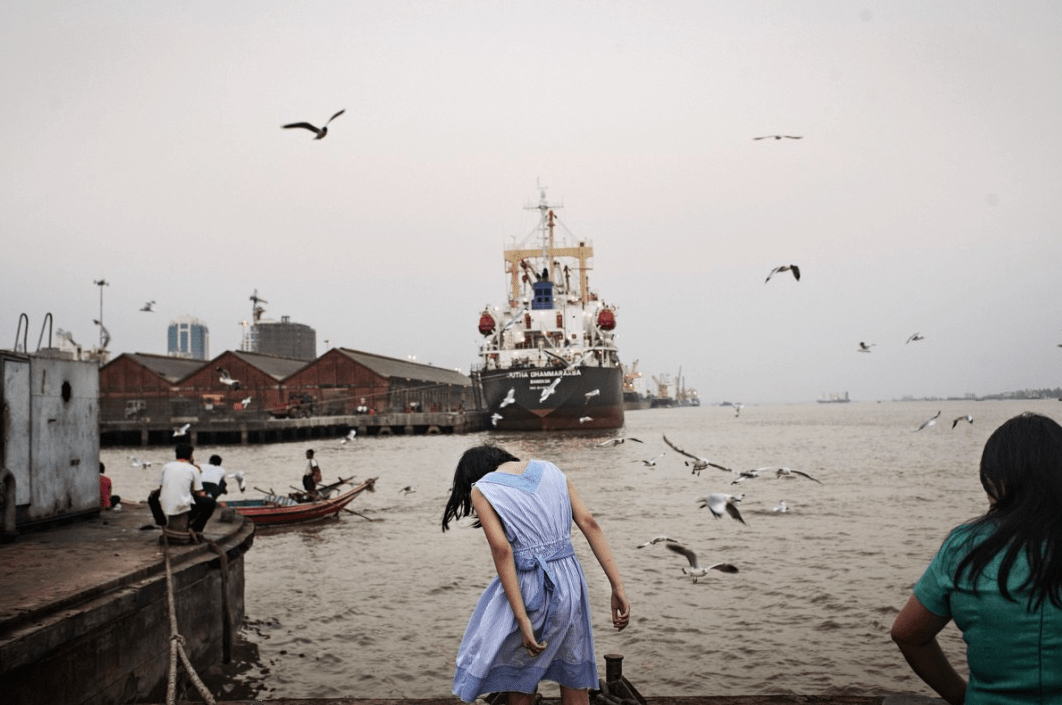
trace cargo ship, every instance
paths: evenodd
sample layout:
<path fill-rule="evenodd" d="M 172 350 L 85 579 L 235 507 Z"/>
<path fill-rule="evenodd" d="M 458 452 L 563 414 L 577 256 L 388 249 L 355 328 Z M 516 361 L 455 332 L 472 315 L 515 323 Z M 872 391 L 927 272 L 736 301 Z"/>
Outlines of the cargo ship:
<path fill-rule="evenodd" d="M 501 307 L 487 307 L 480 313 L 478 329 L 483 338 L 478 359 L 471 376 L 484 408 L 489 412 L 488 429 L 499 431 L 521 431 L 618 428 L 624 424 L 623 371 L 615 341 L 616 308 L 603 302 L 588 285 L 593 248 L 589 240 L 573 238 L 561 225 L 555 211 L 561 206 L 548 204 L 544 190 L 540 191 L 539 204 L 527 207 L 538 212 L 538 224 L 525 240 L 504 250 L 505 271 L 508 281 L 507 302 Z"/>
<path fill-rule="evenodd" d="M 840 393 L 823 393 L 817 400 L 818 403 L 849 403 L 850 401 L 849 396 L 847 391 Z"/>

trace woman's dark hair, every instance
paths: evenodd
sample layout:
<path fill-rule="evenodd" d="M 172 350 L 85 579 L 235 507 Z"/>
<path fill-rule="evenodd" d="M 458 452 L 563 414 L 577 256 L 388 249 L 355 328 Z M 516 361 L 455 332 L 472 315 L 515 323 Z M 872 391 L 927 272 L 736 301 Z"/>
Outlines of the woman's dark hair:
<path fill-rule="evenodd" d="M 466 450 L 459 461 L 455 472 L 449 500 L 445 508 L 442 520 L 442 530 L 446 532 L 450 521 L 455 521 L 474 513 L 471 498 L 472 485 L 485 475 L 496 470 L 502 463 L 520 460 L 509 452 L 493 444 L 484 444 Z M 479 526 L 478 520 L 474 526 Z"/>
<path fill-rule="evenodd" d="M 1062 427 L 1052 419 L 1038 414 L 1024 413 L 1005 422 L 988 438 L 982 456 L 979 475 L 982 485 L 995 501 L 986 514 L 970 524 L 972 537 L 983 536 L 987 528 L 988 536 L 968 552 L 956 569 L 956 581 L 965 573 L 974 584 L 995 556 L 1003 554 L 998 575 L 999 592 L 1008 600 L 1015 601 L 1007 587 L 1009 573 L 1020 553 L 1025 552 L 1030 568 L 1030 576 L 1018 588 L 1029 593 L 1028 607 L 1037 610 L 1046 598 L 1056 607 L 1062 607 L 1062 471 Z"/>

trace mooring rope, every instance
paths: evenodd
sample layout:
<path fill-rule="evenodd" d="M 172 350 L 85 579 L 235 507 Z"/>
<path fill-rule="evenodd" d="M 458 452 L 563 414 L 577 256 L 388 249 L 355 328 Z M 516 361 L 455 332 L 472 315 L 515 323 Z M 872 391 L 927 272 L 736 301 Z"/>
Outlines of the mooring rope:
<path fill-rule="evenodd" d="M 184 638 L 179 634 L 177 624 L 172 577 L 169 554 L 169 542 L 164 532 L 163 537 L 164 554 L 167 583 L 167 595 L 170 625 L 171 629 L 170 642 L 170 664 L 167 688 L 167 705 L 176 705 L 176 681 L 177 659 L 179 655 L 191 680 L 207 704 L 216 705 L 216 701 L 196 673 L 184 649 Z"/>

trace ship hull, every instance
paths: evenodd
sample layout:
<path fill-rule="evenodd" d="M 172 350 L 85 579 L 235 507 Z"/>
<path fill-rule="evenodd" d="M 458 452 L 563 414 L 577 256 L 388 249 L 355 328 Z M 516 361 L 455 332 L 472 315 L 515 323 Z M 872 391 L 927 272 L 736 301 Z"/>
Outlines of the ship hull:
<path fill-rule="evenodd" d="M 491 414 L 488 428 L 497 431 L 535 431 L 587 429 L 609 429 L 622 427 L 624 422 L 622 386 L 622 374 L 619 368 L 581 366 L 572 368 L 495 370 L 482 370 L 477 375 L 485 407 Z"/>

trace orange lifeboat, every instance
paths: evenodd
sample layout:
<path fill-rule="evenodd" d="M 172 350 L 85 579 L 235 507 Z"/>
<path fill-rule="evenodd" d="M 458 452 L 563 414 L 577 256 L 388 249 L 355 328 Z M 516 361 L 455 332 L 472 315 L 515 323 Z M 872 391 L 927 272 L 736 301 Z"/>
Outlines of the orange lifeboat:
<path fill-rule="evenodd" d="M 496 322 L 493 316 L 489 312 L 485 311 L 481 313 L 478 326 L 479 331 L 483 336 L 487 336 L 494 332 L 496 326 Z"/>
<path fill-rule="evenodd" d="M 597 324 L 599 328 L 605 331 L 610 331 L 614 329 L 616 325 L 615 315 L 612 309 L 606 309 L 601 310 L 598 314 L 597 319 Z"/>

